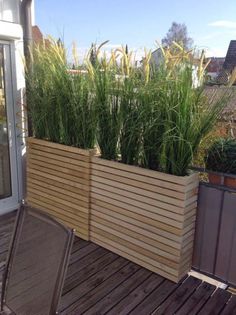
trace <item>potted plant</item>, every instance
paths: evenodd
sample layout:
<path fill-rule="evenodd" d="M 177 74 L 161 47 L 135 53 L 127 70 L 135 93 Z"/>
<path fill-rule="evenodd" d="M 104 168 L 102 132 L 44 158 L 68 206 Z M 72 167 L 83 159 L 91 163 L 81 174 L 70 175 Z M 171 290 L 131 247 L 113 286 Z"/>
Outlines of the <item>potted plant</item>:
<path fill-rule="evenodd" d="M 228 166 L 225 178 L 224 184 L 228 187 L 233 188 L 235 189 L 236 187 L 236 139 L 230 139 L 225 147 L 225 151 L 227 158 L 227 166 Z"/>
<path fill-rule="evenodd" d="M 205 157 L 205 165 L 206 169 L 209 173 L 208 174 L 208 178 L 210 183 L 216 185 L 223 185 L 224 183 L 224 175 L 221 173 L 224 173 L 225 169 L 225 161 L 222 152 L 224 141 L 223 137 L 221 140 L 221 138 L 219 139 L 213 143 L 207 151 L 207 153 Z"/>
<path fill-rule="evenodd" d="M 136 67 L 132 52 L 128 52 L 125 48 L 118 49 L 109 56 L 98 56 L 99 49 L 95 50 L 93 58 L 86 59 L 86 70 L 84 74 L 77 75 L 69 73 L 61 45 L 56 44 L 36 53 L 33 71 L 28 80 L 30 112 L 33 122 L 35 139 L 28 139 L 28 201 L 45 209 L 71 225 L 77 224 L 79 235 L 90 240 L 174 281 L 178 281 L 191 267 L 197 203 L 198 183 L 198 174 L 188 170 L 202 138 L 212 129 L 223 107 L 222 100 L 213 101 L 206 98 L 202 88 L 194 88 L 193 75 L 190 53 L 177 46 L 178 54 L 173 57 L 171 51 L 162 50 L 165 55 L 165 62 L 157 68 L 150 67 L 151 52 L 146 54 L 141 67 Z M 99 147 L 100 156 L 92 156 L 91 149 Z"/>
<path fill-rule="evenodd" d="M 173 64 L 160 65 L 158 69 L 151 69 L 148 57 L 143 59 L 143 68 L 132 67 L 131 56 L 121 49 L 121 61 L 119 66 L 111 60 L 105 58 L 92 70 L 96 110 L 98 115 L 98 122 L 97 137 L 100 150 L 100 156 L 92 157 L 91 176 L 91 206 L 90 237 L 92 241 L 174 281 L 178 281 L 189 269 L 191 265 L 197 203 L 198 181 L 198 174 L 189 172 L 189 167 L 201 140 L 213 127 L 223 107 L 220 101 L 209 103 L 203 92 L 203 88 L 194 89 L 192 82 L 192 65 L 188 63 L 181 63 L 183 51 L 180 60 L 176 59 Z M 122 80 L 117 80 L 115 75 L 118 71 L 121 75 Z"/>
<path fill-rule="evenodd" d="M 52 39 L 47 39 L 47 41 L 35 47 L 32 52 L 32 68 L 28 69 L 26 77 L 27 81 L 27 105 L 33 128 L 33 137 L 29 137 L 27 141 L 27 202 L 31 205 L 46 211 L 68 226 L 76 229 L 77 235 L 84 239 L 89 240 L 90 185 L 90 163 L 95 143 L 96 122 L 93 99 L 90 90 L 88 75 L 78 70 L 70 71 L 67 63 L 65 50 L 62 44 Z"/>
<path fill-rule="evenodd" d="M 216 140 L 209 149 L 205 158 L 206 169 L 211 172 L 209 174 L 209 179 L 210 183 L 218 185 L 225 185 L 232 188 L 236 188 L 236 178 L 229 175 L 236 175 L 236 140 L 231 138 L 221 138 Z"/>

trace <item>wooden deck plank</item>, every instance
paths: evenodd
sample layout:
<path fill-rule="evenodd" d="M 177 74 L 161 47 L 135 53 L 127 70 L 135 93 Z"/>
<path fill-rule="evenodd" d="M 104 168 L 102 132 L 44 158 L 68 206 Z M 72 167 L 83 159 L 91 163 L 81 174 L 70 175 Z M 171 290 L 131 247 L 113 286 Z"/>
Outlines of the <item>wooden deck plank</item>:
<path fill-rule="evenodd" d="M 153 314 L 158 315 L 170 315 L 175 314 L 178 310 L 197 288 L 201 283 L 202 281 L 196 278 L 192 277 L 188 277 L 165 301 Z"/>
<path fill-rule="evenodd" d="M 0 229 L 2 225 L 3 226 L 4 226 L 8 224 L 10 220 L 11 221 L 15 221 L 16 211 L 11 211 L 13 212 L 10 212 L 0 216 Z"/>
<path fill-rule="evenodd" d="M 94 260 L 93 263 L 89 264 L 85 267 L 85 265 L 82 266 L 82 270 L 78 271 L 70 277 L 66 279 L 63 291 L 63 295 L 65 294 L 74 288 L 79 285 L 87 279 L 97 273 L 112 262 L 116 260 L 118 257 L 118 255 L 109 252 L 106 254 L 101 256 L 101 258 L 97 257 L 93 257 Z"/>
<path fill-rule="evenodd" d="M 69 265 L 70 265 L 79 259 L 82 259 L 80 258 L 84 257 L 90 253 L 98 248 L 98 245 L 91 243 L 88 244 L 88 245 L 82 248 L 82 249 L 77 251 L 73 253 L 72 254 L 70 258 Z"/>
<path fill-rule="evenodd" d="M 226 291 L 221 289 L 217 289 L 213 295 L 211 299 L 208 300 L 208 301 L 202 309 L 198 314 L 199 315 L 217 315 L 222 314 L 222 311 L 229 299 L 230 299 L 231 295 L 230 293 Z"/>
<path fill-rule="evenodd" d="M 71 257 L 66 277 L 61 304 L 62 315 L 100 315 L 104 314 L 109 315 L 147 315 L 162 314 L 166 315 L 170 314 L 181 315 L 236 315 L 236 296 L 232 296 L 229 292 L 219 289 L 215 290 L 214 286 L 190 277 L 184 281 L 176 284 L 133 263 L 95 244 L 76 238 L 73 245 Z M 1 280 L 3 268 L 4 267 L 9 245 L 13 230 L 16 212 L 14 212 L 0 217 L 0 292 L 1 290 Z M 27 241 L 26 246 L 23 250 L 29 250 L 34 243 L 34 239 L 40 231 L 35 228 L 35 235 L 30 235 L 26 231 Z M 35 274 L 35 283 L 39 283 L 34 289 L 39 291 L 41 278 L 37 280 L 37 274 Z M 16 283 L 15 292 L 17 293 L 21 283 Z M 24 295 L 28 292 L 23 292 Z"/>
<path fill-rule="evenodd" d="M 203 306 L 211 296 L 214 291 L 216 287 L 212 285 L 205 282 L 203 282 L 192 295 L 176 313 L 176 315 L 184 315 L 188 314 L 195 315 L 200 311 Z"/>
<path fill-rule="evenodd" d="M 72 290 L 67 293 L 63 296 L 62 295 L 60 311 L 64 311 L 69 306 L 73 304 L 74 303 L 78 303 L 78 299 L 90 291 L 96 288 L 96 287 L 123 267 L 129 263 L 127 260 L 121 257 L 118 257 L 117 259 L 97 273 L 91 277 L 87 279 L 87 281 L 79 284 L 79 285 Z M 67 314 L 69 313 L 65 313 L 63 314 Z"/>
<path fill-rule="evenodd" d="M 11 238 L 11 237 L 4 237 L 0 242 L 0 254 L 6 251 L 6 249 L 7 251 L 10 244 Z"/>
<path fill-rule="evenodd" d="M 68 267 L 67 273 L 66 275 L 66 279 L 76 275 L 76 273 L 90 265 L 95 262 L 101 257 L 109 252 L 103 248 L 99 247 L 99 248 L 87 255 L 87 256 L 80 258 Z"/>
<path fill-rule="evenodd" d="M 150 314 L 168 297 L 178 286 L 178 284 L 176 284 L 168 280 L 164 280 L 161 284 L 161 285 L 157 287 L 154 291 L 149 294 L 146 299 L 145 299 L 136 307 L 128 314 L 132 315 L 145 315 Z"/>
<path fill-rule="evenodd" d="M 6 222 L 4 225 L 3 221 L 1 224 L 0 222 L 0 230 L 1 236 L 4 235 L 8 235 L 12 233 L 14 225 L 15 220 L 13 218 L 8 221 L 10 222 Z"/>
<path fill-rule="evenodd" d="M 232 296 L 223 310 L 221 314 L 222 315 L 236 315 L 236 295 L 235 295 L 233 296 Z"/>
<path fill-rule="evenodd" d="M 120 285 L 133 274 L 142 268 L 131 262 L 126 261 L 129 262 L 119 270 L 113 273 L 112 277 L 107 277 L 106 281 L 101 282 L 98 286 L 91 291 L 86 294 L 81 298 L 76 301 L 72 306 L 67 309 L 65 313 L 62 313 L 62 315 L 73 314 L 82 314 L 94 305 L 108 294 L 114 289 Z M 94 314 L 94 311 L 89 314 Z"/>
<path fill-rule="evenodd" d="M 130 312 L 139 304 L 144 300 L 145 300 L 148 295 L 157 288 L 160 284 L 164 282 L 165 280 L 164 278 L 156 274 L 152 273 L 148 278 L 135 289 L 131 292 L 111 309 L 108 311 L 106 315 L 126 315 Z"/>
<path fill-rule="evenodd" d="M 84 240 L 77 238 L 75 238 L 75 240 L 73 244 L 73 246 L 71 252 L 72 253 L 76 252 L 77 250 L 81 249 L 86 246 L 88 246 L 89 243 Z"/>
<path fill-rule="evenodd" d="M 100 314 L 101 315 L 105 315 L 110 309 L 124 298 L 141 284 L 150 276 L 151 272 L 145 269 L 141 268 L 139 270 L 132 275 L 108 294 L 92 307 L 88 309 L 89 310 L 84 313 L 84 315 L 91 315 L 96 313 L 96 312 Z"/>

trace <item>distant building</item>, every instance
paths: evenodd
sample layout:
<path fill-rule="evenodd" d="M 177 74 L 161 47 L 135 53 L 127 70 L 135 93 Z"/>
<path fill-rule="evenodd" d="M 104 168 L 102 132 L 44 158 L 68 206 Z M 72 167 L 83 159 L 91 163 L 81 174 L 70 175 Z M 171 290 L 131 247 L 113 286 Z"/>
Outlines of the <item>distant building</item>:
<path fill-rule="evenodd" d="M 32 27 L 32 38 L 34 43 L 37 44 L 41 43 L 43 40 L 43 35 L 38 26 L 36 25 Z"/>
<path fill-rule="evenodd" d="M 200 59 L 194 56 L 195 55 L 191 53 L 189 57 L 193 64 L 192 67 L 192 72 L 193 86 L 196 87 L 200 86 L 201 84 L 200 79 L 199 81 L 198 73 L 199 63 Z M 150 60 L 150 65 L 156 67 L 158 67 L 163 63 L 164 59 L 163 52 L 161 48 L 158 48 L 152 52 Z M 165 47 L 162 48 L 165 50 Z"/>
<path fill-rule="evenodd" d="M 228 49 L 222 69 L 216 79 L 217 83 L 220 84 L 227 84 L 233 71 L 236 66 L 236 40 L 231 40 L 229 45 Z"/>
<path fill-rule="evenodd" d="M 34 25 L 32 28 L 32 40 L 34 44 L 38 45 L 44 42 L 47 48 L 50 44 L 50 42 L 47 38 L 45 39 L 40 29 L 37 25 Z"/>
<path fill-rule="evenodd" d="M 163 61 L 164 58 L 163 53 L 161 49 L 162 48 L 158 48 L 152 52 L 150 62 L 151 65 L 156 66 L 158 67 Z"/>
<path fill-rule="evenodd" d="M 216 79 L 221 71 L 222 70 L 225 59 L 224 57 L 211 57 L 206 59 L 206 62 L 208 62 L 208 60 L 211 60 L 206 70 L 207 74 L 210 78 L 212 80 Z"/>

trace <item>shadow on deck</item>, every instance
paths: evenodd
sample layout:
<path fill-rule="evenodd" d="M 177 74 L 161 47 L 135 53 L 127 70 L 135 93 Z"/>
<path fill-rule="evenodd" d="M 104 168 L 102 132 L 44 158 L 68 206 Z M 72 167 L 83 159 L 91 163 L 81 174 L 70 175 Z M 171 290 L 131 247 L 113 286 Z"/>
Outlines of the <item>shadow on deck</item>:
<path fill-rule="evenodd" d="M 69 266 L 61 300 L 60 309 L 60 314 L 67 315 L 77 315 L 81 314 L 92 315 L 97 315 L 106 314 L 113 315 L 124 314 L 141 315 L 156 314 L 171 315 L 175 314 L 182 315 L 192 315 L 196 314 L 205 315 L 213 314 L 230 315 L 236 314 L 236 296 L 232 296 L 229 292 L 219 289 L 212 285 L 192 277 L 188 277 L 176 284 L 133 263 L 95 244 L 76 238 L 75 238 Z M 2 274 L 12 231 L 15 215 L 14 213 L 0 217 L 0 274 Z"/>

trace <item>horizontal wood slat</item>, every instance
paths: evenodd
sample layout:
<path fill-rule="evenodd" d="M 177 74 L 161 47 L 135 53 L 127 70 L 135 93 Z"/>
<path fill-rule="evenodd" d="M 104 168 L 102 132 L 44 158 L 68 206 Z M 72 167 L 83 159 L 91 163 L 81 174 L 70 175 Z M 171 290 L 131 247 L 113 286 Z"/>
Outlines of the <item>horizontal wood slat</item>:
<path fill-rule="evenodd" d="M 78 154 L 81 156 L 90 156 L 94 155 L 95 151 L 93 150 L 85 150 L 78 148 L 52 142 L 38 139 L 34 138 L 30 137 L 32 138 L 27 138 L 27 143 L 28 145 L 32 144 L 39 145 L 41 148 L 48 147 L 51 149 L 58 149 L 61 153 L 62 151 L 75 153 L 77 156 Z"/>
<path fill-rule="evenodd" d="M 92 204 L 91 208 L 95 211 L 101 212 L 104 218 L 107 215 L 112 218 L 119 219 L 123 222 L 127 222 L 136 226 L 147 230 L 153 233 L 157 238 L 162 237 L 165 241 L 172 240 L 178 242 L 183 235 L 179 233 L 179 229 L 170 226 L 166 224 L 163 224 L 153 218 L 149 218 L 140 214 L 123 209 L 112 205 L 107 203 L 104 203 L 92 198 L 91 200 Z"/>
<path fill-rule="evenodd" d="M 184 177 L 179 177 L 140 168 L 112 161 L 108 161 L 92 156 L 91 179 L 91 206 L 90 229 L 91 240 L 102 246 L 115 252 L 135 262 L 176 282 L 186 273 L 191 265 L 192 252 L 195 224 L 198 187 L 198 176 L 194 174 Z"/>
<path fill-rule="evenodd" d="M 64 189 L 47 183 L 48 182 L 42 182 L 36 179 L 29 177 L 28 179 L 28 183 L 30 183 L 36 187 L 34 188 L 41 189 L 46 192 L 49 190 L 47 189 L 53 190 L 51 191 L 57 192 L 61 194 L 61 197 L 65 198 L 65 196 L 68 198 L 72 198 L 80 200 L 80 201 L 89 202 L 89 198 L 88 196 L 84 196 L 80 194 L 70 191 L 65 190 L 65 187 Z"/>
<path fill-rule="evenodd" d="M 176 276 L 177 276 L 178 272 L 177 273 L 178 265 L 178 264 L 163 258 L 157 254 L 155 254 L 152 252 L 147 250 L 143 247 L 139 247 L 138 245 L 133 244 L 128 241 L 118 237 L 115 237 L 115 235 L 100 229 L 92 226 L 91 229 L 91 234 L 95 236 L 97 238 L 104 237 L 106 240 L 106 242 L 111 241 L 116 242 L 116 244 L 115 248 L 120 247 L 125 252 L 129 253 L 133 256 L 140 259 L 147 263 L 149 263 L 159 269 L 164 271 L 169 274 Z"/>
<path fill-rule="evenodd" d="M 153 261 L 154 265 L 150 263 L 150 260 L 146 261 L 137 256 L 135 251 L 132 251 L 125 246 L 123 246 L 115 241 L 113 241 L 107 238 L 95 233 L 91 230 L 91 241 L 105 248 L 114 252 L 123 257 L 128 259 L 133 262 L 150 270 L 164 277 L 173 281 L 176 281 L 176 275 L 173 275 L 167 272 L 166 271 L 155 266 L 155 261 L 154 263 Z"/>
<path fill-rule="evenodd" d="M 34 159 L 30 161 L 37 163 L 37 162 L 41 162 L 47 163 L 47 164 L 50 168 L 50 165 L 55 165 L 55 159 L 46 157 L 47 156 L 43 156 L 35 154 L 34 155 Z M 68 162 L 57 160 L 56 161 L 56 165 L 61 167 L 66 168 L 69 170 L 74 170 L 75 168 L 75 164 L 72 164 Z M 84 167 L 77 164 L 76 167 L 76 171 L 79 172 L 83 172 L 83 174 L 85 174 L 89 175 L 90 173 L 90 169 Z"/>
<path fill-rule="evenodd" d="M 78 195 L 78 199 L 80 195 L 81 196 L 87 198 L 90 196 L 90 191 L 86 191 L 73 186 L 66 182 L 66 183 L 53 179 L 48 178 L 45 174 L 42 173 L 41 175 L 30 173 L 32 172 L 26 172 L 28 173 L 27 180 L 29 180 L 29 179 L 37 181 L 38 183 L 39 184 L 46 187 L 47 184 L 54 187 L 54 191 L 55 190 L 58 188 L 63 190 L 64 192 L 64 194 L 68 194 L 69 195 L 71 193 Z"/>
<path fill-rule="evenodd" d="M 89 223 L 90 201 L 90 171 L 92 150 L 83 150 L 41 140 L 29 138 L 27 142 L 28 151 L 27 162 L 27 202 L 31 205 L 45 211 L 67 226 L 76 230 L 76 234 L 85 240 L 89 240 Z"/>
<path fill-rule="evenodd" d="M 90 174 L 88 173 L 84 173 L 83 170 L 78 171 L 78 169 L 71 169 L 67 168 L 66 163 L 62 166 L 58 165 L 58 163 L 56 163 L 56 165 L 54 160 L 54 164 L 51 164 L 46 161 L 43 159 L 40 161 L 34 158 L 30 158 L 29 160 L 28 158 L 28 164 L 32 166 L 31 167 L 39 170 L 40 169 L 45 168 L 53 170 L 57 172 L 60 172 L 70 176 L 77 177 L 89 181 L 90 179 Z"/>
<path fill-rule="evenodd" d="M 68 153 L 65 157 L 63 156 L 58 154 L 58 152 L 50 151 L 52 152 L 45 152 L 40 150 L 40 149 L 36 147 L 31 149 L 31 152 L 34 153 L 35 157 L 40 158 L 44 157 L 45 158 L 51 159 L 55 161 L 59 161 L 69 163 L 74 166 L 74 165 L 79 167 L 88 168 L 87 161 L 71 158 L 71 156 L 70 154 L 68 158 Z"/>
<path fill-rule="evenodd" d="M 128 165 L 121 163 L 117 163 L 112 161 L 106 160 L 96 157 L 92 157 L 93 168 L 96 168 L 95 164 L 96 165 L 100 165 L 105 166 L 105 168 L 109 167 L 109 169 L 117 169 L 120 171 L 118 172 L 124 171 L 130 174 L 133 173 L 136 175 L 139 175 L 156 179 L 163 180 L 166 182 L 175 183 L 179 185 L 185 186 L 188 184 L 195 182 L 199 175 L 195 174 L 195 173 L 189 176 L 177 176 L 168 174 L 139 167 Z"/>
<path fill-rule="evenodd" d="M 30 199 L 26 201 L 29 202 L 31 206 L 36 208 L 41 209 L 45 211 L 45 207 L 48 214 L 54 217 L 60 222 L 68 227 L 72 229 L 75 229 L 75 219 L 71 220 L 67 217 L 56 212 L 51 210 L 46 204 L 46 206 L 41 204 L 40 201 L 36 200 Z M 88 231 L 79 220 L 76 223 L 76 225 L 79 225 L 80 227 L 79 229 L 75 230 L 75 234 L 80 237 L 84 239 L 88 237 Z"/>
<path fill-rule="evenodd" d="M 58 182 L 66 184 L 69 186 L 71 186 L 77 188 L 77 189 L 89 192 L 90 190 L 88 186 L 84 185 L 84 183 L 81 183 L 78 181 L 75 182 L 68 179 L 65 179 L 62 175 L 62 178 L 58 173 L 55 175 L 49 174 L 43 170 L 38 171 L 38 170 L 28 167 L 27 168 L 27 175 L 31 176 L 31 174 L 33 174 L 37 176 L 35 177 L 40 176 L 47 178 L 45 179 L 50 179 L 56 182 Z"/>
<path fill-rule="evenodd" d="M 46 169 L 47 174 L 59 177 L 66 180 L 76 183 L 79 182 L 83 185 L 85 186 L 89 184 L 88 183 L 89 181 L 81 177 L 77 176 L 73 176 L 72 174 L 67 174 L 65 171 L 63 172 L 62 173 L 59 167 L 57 170 L 50 169 L 52 168 L 47 168 L 43 166 L 35 165 L 29 162 L 29 163 L 27 162 L 28 165 L 30 170 L 35 170 L 41 172 L 45 172 Z"/>
<path fill-rule="evenodd" d="M 113 199 L 113 203 L 117 202 L 115 201 L 121 202 L 132 205 L 141 209 L 144 209 L 150 212 L 155 214 L 156 210 L 156 207 L 158 207 L 159 211 L 163 210 L 167 217 L 168 215 L 168 211 L 172 212 L 174 216 L 177 212 L 183 212 L 184 207 L 179 207 L 167 204 L 167 203 L 155 201 L 147 198 L 143 198 L 144 202 L 140 200 L 135 199 L 135 194 L 128 196 L 123 196 L 128 194 L 124 194 L 122 197 L 120 190 L 118 192 L 116 188 L 110 189 L 112 191 L 105 190 L 101 188 L 96 188 L 92 186 L 91 189 L 91 196 L 98 199 L 98 195 L 102 196 L 101 198 L 108 197 L 109 199 Z M 184 217 L 181 214 L 180 218 Z M 183 221 L 182 220 L 181 218 L 179 222 Z"/>
<path fill-rule="evenodd" d="M 45 192 L 41 187 L 36 187 L 36 188 L 29 182 L 28 192 L 34 193 L 43 197 L 59 203 L 66 207 L 68 207 L 67 206 L 76 210 L 78 209 L 78 205 L 81 209 L 87 209 L 89 203 L 87 202 L 76 200 L 71 200 L 74 198 L 68 198 L 65 196 L 57 193 L 52 190 L 49 192 L 50 191 Z M 86 212 L 88 211 L 84 210 L 85 213 L 88 213 Z"/>
<path fill-rule="evenodd" d="M 171 242 L 171 245 L 165 243 L 165 238 L 160 239 L 160 237 L 156 237 L 147 230 L 139 229 L 135 226 L 123 221 L 115 220 L 111 221 L 109 217 L 93 211 L 93 213 L 91 216 L 91 226 L 95 222 L 107 228 L 111 228 L 119 233 L 121 232 L 124 239 L 132 237 L 135 243 L 140 241 L 152 246 L 156 249 L 159 249 L 163 251 L 162 255 L 171 259 L 174 261 L 179 261 L 179 244 L 177 243 Z"/>
<path fill-rule="evenodd" d="M 55 212 L 59 213 L 65 216 L 71 221 L 73 220 L 77 221 L 82 222 L 85 224 L 87 224 L 88 216 L 88 214 L 82 213 L 78 213 L 78 211 L 75 212 L 67 211 L 65 215 L 65 208 L 60 204 L 51 203 L 49 200 L 45 200 L 45 199 L 38 195 L 36 195 L 35 198 L 31 197 L 27 199 L 29 199 L 36 203 L 40 204 L 42 207 L 46 207 L 51 210 Z M 87 230 L 87 227 L 86 228 Z"/>
<path fill-rule="evenodd" d="M 133 187 L 128 185 L 122 185 L 122 187 L 114 181 L 108 181 L 104 183 L 96 182 L 93 177 L 92 182 L 92 186 L 93 188 L 105 190 L 111 192 L 112 192 L 115 186 L 116 189 L 116 193 L 122 196 L 129 197 L 127 198 L 133 199 L 152 205 L 160 204 L 160 207 L 165 208 L 172 210 L 175 209 L 178 214 L 178 209 L 177 206 L 182 208 L 195 201 L 196 201 L 196 194 L 190 198 L 186 200 L 180 200 L 173 197 L 169 194 L 169 196 L 163 195 L 160 193 L 154 193 L 142 188 Z M 175 207 L 171 207 L 174 205 Z"/>
<path fill-rule="evenodd" d="M 93 176 L 92 174 L 91 178 L 94 184 L 96 181 L 97 183 L 108 184 L 108 185 L 112 183 L 112 185 L 118 188 L 123 189 L 128 189 L 126 190 L 136 192 L 138 189 L 141 193 L 143 187 L 148 192 L 146 193 L 150 192 L 150 197 L 154 196 L 154 200 L 155 198 L 157 193 L 162 193 L 163 195 L 170 196 L 170 189 L 161 187 L 161 180 L 160 183 L 158 181 L 159 186 L 146 183 L 143 183 L 136 180 L 129 179 L 125 177 L 120 176 L 109 173 L 99 171 L 93 170 Z M 173 190 L 172 194 L 171 192 L 171 196 L 175 197 L 177 199 L 182 200 L 186 199 L 183 193 L 178 191 Z"/>
<path fill-rule="evenodd" d="M 76 214 L 76 218 L 72 216 L 74 215 L 68 214 L 65 215 L 63 211 L 58 207 L 54 207 L 58 209 L 55 210 L 49 205 L 47 203 L 41 202 L 41 200 L 37 198 L 37 195 L 36 198 L 29 198 L 28 201 L 34 204 L 37 204 L 38 206 L 47 207 L 47 211 L 58 217 L 58 218 L 63 219 L 67 222 L 68 222 L 72 224 L 76 223 L 80 224 L 80 231 L 83 230 L 87 232 L 88 232 L 87 220 L 77 215 Z"/>

